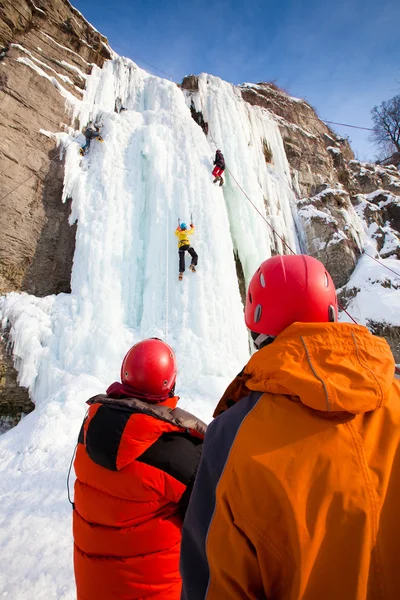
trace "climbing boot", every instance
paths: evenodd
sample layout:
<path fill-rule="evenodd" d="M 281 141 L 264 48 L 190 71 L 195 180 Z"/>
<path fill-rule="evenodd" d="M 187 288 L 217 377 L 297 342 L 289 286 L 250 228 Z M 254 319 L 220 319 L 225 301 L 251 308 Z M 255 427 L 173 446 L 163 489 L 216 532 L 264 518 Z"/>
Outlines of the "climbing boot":
<path fill-rule="evenodd" d="M 181 271 L 179 274 L 178 280 L 179 278 L 179 281 L 181 281 L 183 277 L 183 273 Z"/>
<path fill-rule="evenodd" d="M 194 265 L 190 265 L 189 268 L 192 272 L 196 272 L 196 269 Z"/>
<path fill-rule="evenodd" d="M 224 181 L 222 177 L 219 178 L 219 182 L 220 188 L 224 183 Z"/>
<path fill-rule="evenodd" d="M 213 181 L 213 183 L 216 183 L 219 179 L 217 176 Z"/>

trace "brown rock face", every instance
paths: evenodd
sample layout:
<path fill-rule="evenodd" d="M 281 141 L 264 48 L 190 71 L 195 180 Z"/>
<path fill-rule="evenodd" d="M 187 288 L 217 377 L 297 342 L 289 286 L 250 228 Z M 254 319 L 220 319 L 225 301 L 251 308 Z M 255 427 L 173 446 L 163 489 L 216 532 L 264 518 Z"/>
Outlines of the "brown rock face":
<path fill-rule="evenodd" d="M 39 131 L 60 132 L 72 124 L 66 97 L 82 99 L 86 76 L 91 72 L 92 64 L 102 65 L 111 56 L 106 39 L 100 34 L 65 0 L 34 0 L 3 0 L 0 4 L 0 274 L 0 295 L 12 291 L 25 291 L 39 296 L 70 291 L 70 279 L 75 242 L 75 228 L 68 225 L 70 206 L 61 202 L 64 169 L 54 138 Z M 18 388 L 14 371 L 5 351 L 4 343 L 0 342 L 0 374 L 3 373 L 0 386 L 0 413 L 15 416 L 11 404 L 21 413 L 24 400 L 30 402 L 26 391 Z"/>
<path fill-rule="evenodd" d="M 346 220 L 349 213 L 355 214 L 348 193 L 341 189 L 328 188 L 311 198 L 303 198 L 298 204 L 298 213 L 304 229 L 306 238 L 306 252 L 321 261 L 329 271 L 337 289 L 343 286 L 348 282 L 361 252 L 357 242 L 357 232 L 353 231 Z"/>
<path fill-rule="evenodd" d="M 17 289 L 40 295 L 68 291 L 74 246 L 75 230 L 67 225 L 69 206 L 61 203 L 63 167 L 59 160 L 54 140 L 42 134 L 40 129 L 56 133 L 71 124 L 64 95 L 81 99 L 86 75 L 90 73 L 92 62 L 102 66 L 105 59 L 110 57 L 105 38 L 95 31 L 73 7 L 65 0 L 33 3 L 28 0 L 17 2 L 6 0 L 1 4 L 0 45 L 3 50 L 0 66 L 0 108 L 2 116 L 0 130 L 0 294 Z"/>
<path fill-rule="evenodd" d="M 240 87 L 243 99 L 252 105 L 260 106 L 267 109 L 275 115 L 281 132 L 286 154 L 292 170 L 296 172 L 296 178 L 301 196 L 311 196 L 318 192 L 319 186 L 324 183 L 335 183 L 338 179 L 336 169 L 340 162 L 340 155 L 347 160 L 353 159 L 354 155 L 347 141 L 337 135 L 319 119 L 314 110 L 306 101 L 291 97 L 272 83 L 260 83 L 253 86 L 245 85 Z M 332 151 L 326 150 L 330 148 L 334 149 Z"/>
<path fill-rule="evenodd" d="M 198 77 L 194 75 L 185 76 L 180 86 L 181 88 L 186 90 L 189 91 L 195 92 L 199 90 Z"/>
<path fill-rule="evenodd" d="M 351 193 L 359 193 L 368 194 L 380 189 L 389 191 L 400 197 L 400 175 L 398 170 L 393 166 L 381 166 L 376 164 L 362 163 L 356 160 L 352 160 L 345 164 L 344 168 L 347 169 L 348 177 L 348 181 L 346 186 Z"/>

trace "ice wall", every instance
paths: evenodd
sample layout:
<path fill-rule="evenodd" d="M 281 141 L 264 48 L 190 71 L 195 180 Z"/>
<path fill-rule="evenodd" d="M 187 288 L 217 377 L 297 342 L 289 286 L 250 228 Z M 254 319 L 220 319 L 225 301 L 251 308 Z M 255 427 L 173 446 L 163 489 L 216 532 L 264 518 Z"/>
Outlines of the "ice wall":
<path fill-rule="evenodd" d="M 120 58 L 106 63 L 102 70 L 95 67 L 87 82 L 87 91 L 82 103 L 72 107 L 82 126 L 91 118 L 101 122 L 104 144 L 93 141 L 89 155 L 81 159 L 77 150 L 84 140 L 80 133 L 59 134 L 61 150 L 66 159 L 64 198 L 73 197 L 71 222 L 78 220 L 71 293 L 41 299 L 14 293 L 0 300 L 3 325 L 9 325 L 20 382 L 28 388 L 37 408 L 18 425 L 0 438 L 0 488 L 1 502 L 0 557 L 6 567 L 0 575 L 0 593 L 9 597 L 74 599 L 74 584 L 72 567 L 71 510 L 66 497 L 66 475 L 85 408 L 85 400 L 118 378 L 121 359 L 131 344 L 147 336 L 166 338 L 176 351 L 179 367 L 177 391 L 182 396 L 182 405 L 208 421 L 221 392 L 248 359 L 249 348 L 235 268 L 234 249 L 238 252 L 247 279 L 279 243 L 227 172 L 224 188 L 212 186 L 212 159 L 217 145 L 223 150 L 229 169 L 251 199 L 291 246 L 298 247 L 290 203 L 289 171 L 278 129 L 264 110 L 246 105 L 232 86 L 206 74 L 200 77 L 200 91 L 196 99 L 210 125 L 208 139 L 191 117 L 186 97 L 174 83 L 149 75 L 128 60 Z M 178 282 L 178 253 L 174 232 L 178 218 L 190 223 L 191 213 L 196 228 L 192 243 L 200 258 L 197 273 L 186 272 L 182 282 Z M 267 165 L 261 148 L 265 139 L 273 151 L 275 165 Z M 119 113 L 113 110 L 118 99 L 127 110 Z"/>
<path fill-rule="evenodd" d="M 288 249 L 266 224 L 250 204 L 235 181 L 236 180 L 252 201 L 263 214 L 271 225 L 290 247 L 296 251 L 300 250 L 293 218 L 295 211 L 295 198 L 292 188 L 290 171 L 278 125 L 269 112 L 260 107 L 250 105 L 243 100 L 239 89 L 216 77 L 204 73 L 199 76 L 199 89 L 197 93 L 185 92 L 188 106 L 193 102 L 195 109 L 202 112 L 204 119 L 209 125 L 209 134 L 210 146 L 214 151 L 219 147 L 223 152 L 228 166 L 224 194 L 231 228 L 233 243 L 241 260 L 247 282 L 252 275 L 260 261 L 271 256 L 271 250 L 280 253 L 287 253 Z M 268 144 L 273 156 L 272 163 L 267 163 L 263 151 L 263 142 Z"/>

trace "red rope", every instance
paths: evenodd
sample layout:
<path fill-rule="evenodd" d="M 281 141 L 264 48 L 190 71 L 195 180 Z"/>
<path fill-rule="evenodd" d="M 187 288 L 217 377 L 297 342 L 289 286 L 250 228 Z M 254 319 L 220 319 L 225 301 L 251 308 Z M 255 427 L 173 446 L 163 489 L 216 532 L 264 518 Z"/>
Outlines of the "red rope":
<path fill-rule="evenodd" d="M 379 264 L 399 277 L 400 277 L 400 273 L 397 272 L 386 265 L 376 258 L 369 254 L 364 250 L 363 253 L 375 261 Z"/>
<path fill-rule="evenodd" d="M 248 200 L 258 213 L 264 220 L 266 223 L 282 242 L 289 250 L 291 253 L 296 254 L 296 253 L 287 243 L 277 232 L 260 211 L 252 201 L 244 190 L 237 181 L 228 167 L 225 168 L 229 171 L 229 172 L 232 178 L 235 182 L 236 184 Z"/>
<path fill-rule="evenodd" d="M 390 271 L 399 277 L 400 277 L 400 273 L 397 272 L 386 265 L 378 259 L 374 257 L 368 253 L 364 250 L 363 249 L 362 253 L 369 257 L 386 269 Z M 332 223 L 330 221 L 326 221 L 327 223 L 335 233 L 339 233 Z M 319 216 L 315 210 L 312 206 L 308 205 L 307 208 L 308 208 L 317 216 Z M 344 239 L 347 239 L 346 235 Z"/>
<path fill-rule="evenodd" d="M 361 252 L 377 262 L 383 267 L 396 275 L 400 277 L 400 273 L 397 272 L 389 267 L 379 260 L 375 258 L 364 250 Z M 281 178 L 282 182 L 287 186 L 290 191 L 294 193 L 298 201 L 300 199 L 295 192 L 282 177 L 278 170 L 276 170 L 277 175 Z M 338 233 L 337 228 L 335 228 L 333 224 L 328 220 L 327 223 L 335 233 Z M 317 216 L 319 216 L 313 207 L 309 205 L 307 207 Z M 345 239 L 347 239 L 345 235 Z"/>
<path fill-rule="evenodd" d="M 352 316 L 342 305 L 338 300 L 338 305 L 341 310 L 354 322 L 352 323 L 358 324 L 356 320 Z"/>

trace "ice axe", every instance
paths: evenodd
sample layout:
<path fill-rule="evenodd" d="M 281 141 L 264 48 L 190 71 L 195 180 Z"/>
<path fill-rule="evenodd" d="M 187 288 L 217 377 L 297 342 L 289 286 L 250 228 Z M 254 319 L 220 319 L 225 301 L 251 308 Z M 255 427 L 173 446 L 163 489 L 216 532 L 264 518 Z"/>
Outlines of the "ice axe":
<path fill-rule="evenodd" d="M 193 224 L 194 224 L 193 221 L 193 213 L 190 214 L 191 222 Z"/>

